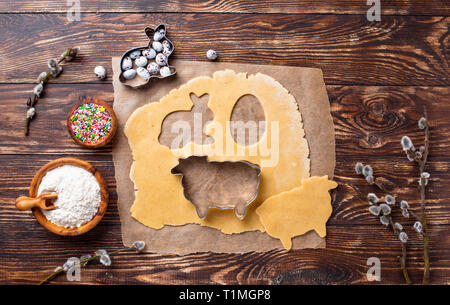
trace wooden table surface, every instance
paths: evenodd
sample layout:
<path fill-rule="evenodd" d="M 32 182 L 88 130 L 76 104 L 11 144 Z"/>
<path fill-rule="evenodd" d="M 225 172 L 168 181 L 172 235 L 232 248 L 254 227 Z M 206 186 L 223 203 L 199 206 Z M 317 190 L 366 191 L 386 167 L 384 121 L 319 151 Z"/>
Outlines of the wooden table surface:
<path fill-rule="evenodd" d="M 390 230 L 380 225 L 378 219 L 368 213 L 364 195 L 373 189 L 353 173 L 354 163 L 360 160 L 373 165 L 376 175 L 392 179 L 396 186 L 394 193 L 410 202 L 414 210 L 418 211 L 417 168 L 405 159 L 399 143 L 402 135 L 409 135 L 417 145 L 422 141 L 422 134 L 416 126 L 424 105 L 428 108 L 431 131 L 431 149 L 428 170 L 432 176 L 427 192 L 431 245 L 431 283 L 450 284 L 450 91 L 449 87 L 450 5 L 449 0 L 382 0 L 381 22 L 368 22 L 366 0 L 255 0 L 251 1 L 231 0 L 196 1 L 192 0 L 123 0 L 81 1 L 81 20 L 70 22 L 66 16 L 66 0 L 2 0 L 0 6 L 0 181 L 0 284 L 34 284 L 71 256 L 79 256 L 99 249 L 116 250 L 122 248 L 111 146 L 94 151 L 79 147 L 70 138 L 66 129 L 66 114 L 80 96 L 97 97 L 113 103 L 111 57 L 121 55 L 126 49 L 146 43 L 143 27 L 163 23 L 167 25 L 168 35 L 176 47 L 174 58 L 190 60 L 205 60 L 205 51 L 213 47 L 224 62 L 260 63 L 322 68 L 336 130 L 336 162 L 335 178 L 339 185 L 333 201 L 333 214 L 328 221 L 327 249 L 238 254 L 220 254 L 200 253 L 183 256 L 150 254 L 121 254 L 113 257 L 113 264 L 109 269 L 94 263 L 82 271 L 82 283 L 97 284 L 281 284 L 366 284 L 367 258 L 375 256 L 381 259 L 381 283 L 404 283 L 397 258 L 401 250 L 399 242 Z M 65 238 L 54 235 L 39 225 L 30 212 L 18 212 L 13 199 L 28 192 L 29 184 L 35 172 L 48 161 L 65 156 L 79 157 L 93 163 L 102 173 L 110 186 L 111 203 L 100 225 L 84 236 Z M 59 56 L 64 48 L 81 45 L 81 56 L 75 61 L 66 65 L 63 75 L 49 84 L 37 106 L 37 114 L 28 137 L 23 135 L 26 101 L 40 72 L 45 71 L 48 59 Z M 422 270 L 422 240 L 411 230 L 412 220 L 406 221 L 395 212 L 394 216 L 407 226 L 409 255 L 407 263 L 414 282 L 420 282 Z M 110 73 L 106 81 L 98 81 L 92 71 L 96 65 L 104 65 Z M 54 283 L 68 283 L 62 275 Z"/>

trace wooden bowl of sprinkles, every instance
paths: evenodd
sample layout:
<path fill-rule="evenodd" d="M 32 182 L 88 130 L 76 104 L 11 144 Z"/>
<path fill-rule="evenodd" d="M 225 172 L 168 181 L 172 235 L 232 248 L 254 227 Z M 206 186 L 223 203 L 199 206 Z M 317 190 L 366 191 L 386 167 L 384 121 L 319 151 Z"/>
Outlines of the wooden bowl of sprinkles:
<path fill-rule="evenodd" d="M 67 125 L 68 131 L 74 141 L 80 145 L 89 148 L 98 148 L 107 145 L 113 138 L 117 129 L 117 119 L 113 109 L 109 104 L 102 100 L 91 98 L 86 98 L 72 106 L 67 118 Z"/>
<path fill-rule="evenodd" d="M 106 182 L 101 174 L 94 166 L 87 162 L 77 158 L 67 157 L 53 160 L 46 164 L 37 171 L 31 183 L 29 191 L 29 197 L 33 198 L 37 197 L 39 187 L 44 176 L 51 170 L 64 165 L 73 165 L 84 169 L 92 174 L 98 183 L 100 188 L 100 203 L 97 212 L 92 219 L 79 227 L 71 228 L 67 228 L 61 227 L 49 221 L 40 208 L 33 208 L 32 211 L 38 222 L 49 231 L 62 236 L 74 236 L 83 234 L 94 228 L 101 220 L 106 212 L 109 196 Z"/>

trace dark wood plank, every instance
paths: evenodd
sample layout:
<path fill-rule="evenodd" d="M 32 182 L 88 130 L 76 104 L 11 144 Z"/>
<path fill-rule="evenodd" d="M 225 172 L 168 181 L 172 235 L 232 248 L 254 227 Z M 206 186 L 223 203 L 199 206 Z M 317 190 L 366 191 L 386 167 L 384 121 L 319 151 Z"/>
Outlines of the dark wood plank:
<path fill-rule="evenodd" d="M 381 258 L 383 269 L 383 283 L 401 283 L 401 278 L 396 257 L 400 250 L 397 240 L 390 231 L 371 220 L 358 225 L 349 221 L 336 220 L 342 213 L 337 212 L 333 214 L 328 226 L 327 249 L 286 252 L 282 251 L 274 251 L 267 253 L 239 255 L 207 254 L 196 254 L 184 256 L 151 254 L 145 255 L 120 255 L 111 268 L 106 269 L 96 266 L 83 273 L 83 283 L 163 283 L 168 284 L 191 283 L 339 283 L 367 283 L 365 276 L 367 258 L 376 255 Z M 114 168 L 109 156 L 83 155 L 82 157 L 95 165 L 103 174 L 110 186 L 111 203 L 103 220 L 96 229 L 82 236 L 75 238 L 60 237 L 48 232 L 37 223 L 29 212 L 17 212 L 13 205 L 14 197 L 27 191 L 27 185 L 36 169 L 49 160 L 59 157 L 58 155 L 0 155 L 2 193 L 0 197 L 0 229 L 2 236 L 0 243 L 2 250 L 0 264 L 0 283 L 33 283 L 42 278 L 58 264 L 64 263 L 65 258 L 75 255 L 79 256 L 100 248 L 105 248 L 113 250 L 121 248 L 120 222 L 118 216 L 113 174 Z M 450 256 L 449 249 L 450 226 L 440 225 L 432 225 L 431 229 L 432 235 L 432 252 L 433 280 L 437 283 L 449 283 Z M 421 244 L 419 238 L 407 228 L 410 235 L 410 259 L 408 263 L 415 278 L 420 278 L 420 258 Z M 65 284 L 64 278 L 60 278 L 56 282 Z M 366 207 L 365 202 L 358 203 Z M 380 239 L 383 246 L 380 251 Z"/>
<path fill-rule="evenodd" d="M 0 85 L 0 98 L 2 102 L 0 106 L 0 135 L 1 141 L 0 154 L 45 154 L 49 153 L 80 154 L 90 154 L 95 151 L 96 154 L 111 154 L 111 144 L 95 150 L 85 148 L 76 144 L 70 136 L 67 130 L 67 116 L 73 105 L 83 97 L 94 97 L 109 102 L 112 106 L 113 98 L 113 88 L 111 84 L 87 84 L 65 85 L 49 83 L 46 87 L 45 92 L 36 106 L 36 115 L 31 124 L 29 137 L 24 135 L 24 122 L 26 110 L 26 102 L 34 85 Z"/>
<path fill-rule="evenodd" d="M 2 42 L 0 83 L 32 83 L 45 67 L 47 59 L 58 56 L 63 48 L 80 44 L 82 50 L 80 59 L 71 64 L 56 82 L 97 82 L 93 70 L 96 65 L 103 65 L 111 72 L 111 56 L 121 56 L 124 51 L 134 46 L 145 45 L 148 41 L 143 32 L 144 26 L 166 23 L 170 37 L 176 46 L 174 58 L 190 60 L 205 60 L 205 51 L 211 48 L 216 49 L 221 61 L 234 62 L 261 63 L 313 67 L 322 68 L 326 84 L 403 85 L 422 85 L 449 86 L 449 34 L 450 17 L 424 17 L 384 16 L 381 22 L 370 23 L 365 16 L 353 15 L 342 15 L 228 14 L 96 14 L 86 13 L 80 22 L 68 22 L 64 14 L 0 14 L 0 38 Z"/>
<path fill-rule="evenodd" d="M 325 283 L 368 283 L 365 276 L 367 269 L 366 260 L 374 255 L 381 259 L 383 283 L 401 283 L 402 279 L 398 267 L 399 244 L 392 232 L 381 226 L 375 218 L 368 215 L 366 202 L 358 199 L 348 200 L 349 188 L 341 185 L 333 203 L 335 210 L 328 224 L 327 248 L 322 250 L 282 251 L 273 251 L 266 253 L 239 255 L 210 254 L 206 253 L 183 256 L 150 254 L 140 255 L 120 255 L 111 268 L 104 269 L 97 265 L 90 267 L 82 274 L 83 283 L 104 283 L 108 284 L 151 283 L 177 284 L 182 283 L 226 283 L 255 284 L 294 283 L 298 284 Z M 2 234 L 0 241 L 0 283 L 23 283 L 30 284 L 41 279 L 58 264 L 62 264 L 68 256 L 79 256 L 100 248 L 113 250 L 121 248 L 120 222 L 117 211 L 117 197 L 115 192 L 114 167 L 110 155 L 86 154 L 79 156 L 95 165 L 104 176 L 110 188 L 111 201 L 106 215 L 97 228 L 82 236 L 71 238 L 57 236 L 47 231 L 36 222 L 30 212 L 18 212 L 13 203 L 15 197 L 28 191 L 27 186 L 36 170 L 48 161 L 64 155 L 8 155 L 0 155 L 0 182 L 2 189 L 0 196 L 0 230 Z M 450 225 L 436 224 L 435 217 L 441 217 L 444 224 L 448 219 L 448 209 L 445 204 L 437 209 L 445 209 L 442 216 L 435 216 L 436 203 L 430 203 L 430 212 L 433 278 L 434 283 L 449 284 L 450 254 Z M 419 280 L 421 272 L 421 240 L 408 225 L 410 255 L 408 263 L 415 278 Z M 63 277 L 55 282 L 67 283 Z M 362 183 L 355 180 L 351 183 Z"/>
<path fill-rule="evenodd" d="M 383 284 L 403 282 L 398 266 L 397 257 L 401 251 L 399 243 L 390 231 L 380 226 L 328 226 L 327 249 L 287 251 L 271 251 L 266 253 L 224 254 L 200 253 L 182 256 L 170 254 L 136 254 L 132 252 L 115 256 L 111 267 L 105 268 L 95 263 L 82 272 L 82 283 L 128 284 L 279 284 L 368 284 L 366 277 L 368 257 L 376 256 L 381 260 Z M 71 239 L 61 238 L 45 231 L 30 215 L 27 220 L 19 220 L 1 229 L 7 229 L 7 235 L 2 240 L 2 259 L 0 263 L 0 283 L 19 283 L 32 284 L 42 279 L 58 265 L 63 264 L 68 257 L 91 253 L 97 249 L 120 250 L 120 226 L 107 220 L 102 222 L 100 226 L 86 235 Z M 433 283 L 448 284 L 450 280 L 450 250 L 448 246 L 450 231 L 450 226 L 433 227 L 431 238 L 432 245 L 431 258 Z M 409 246 L 408 267 L 415 282 L 421 280 L 421 240 L 411 234 Z M 63 276 L 55 280 L 56 283 L 68 283 Z"/>
<path fill-rule="evenodd" d="M 357 177 L 353 172 L 353 165 L 346 162 L 338 162 L 335 179 L 339 184 L 337 191 L 333 193 L 333 214 L 328 223 L 332 225 L 379 225 L 379 220 L 368 213 L 368 206 L 366 198 L 367 193 L 377 191 L 374 187 L 368 186 L 362 178 Z M 66 156 L 68 154 L 46 155 L 0 155 L 0 167 L 2 191 L 0 195 L 0 202 L 6 203 L 0 210 L 0 217 L 4 217 L 2 222 L 7 223 L 13 222 L 17 219 L 22 219 L 27 215 L 19 211 L 13 205 L 15 198 L 28 193 L 29 185 L 36 171 L 42 166 L 48 162 L 59 157 Z M 449 180 L 449 174 L 441 169 L 430 171 L 432 176 L 430 184 L 427 190 L 428 208 L 428 222 L 432 225 L 450 225 L 448 214 L 449 210 L 447 203 L 450 199 L 450 192 L 445 182 Z M 375 170 L 375 175 L 380 175 L 388 178 L 398 185 L 392 192 L 399 199 L 407 199 L 413 210 L 419 211 L 418 192 L 416 186 L 414 168 L 405 169 L 395 175 L 382 173 L 377 165 L 384 166 L 381 162 L 371 163 Z M 100 171 L 105 177 L 110 189 L 112 198 L 116 197 L 115 189 L 114 168 L 110 155 L 87 154 L 83 155 L 70 155 L 76 156 L 98 165 Z M 412 226 L 414 220 L 401 217 L 398 209 L 394 209 L 393 217 L 406 226 Z M 443 164 L 447 169 L 450 164 L 447 162 Z M 382 193 L 376 192 L 382 197 Z"/>
<path fill-rule="evenodd" d="M 107 1 L 82 1 L 80 6 L 81 12 L 137 12 L 141 13 L 150 11 L 169 12 L 236 13 L 296 13 L 365 14 L 370 6 L 366 5 L 366 1 L 356 0 L 340 0 L 336 1 L 318 0 L 313 1 L 305 0 L 255 0 L 251 1 L 229 0 L 200 1 L 196 0 L 135 0 L 127 1 L 111 0 Z M 383 0 L 381 4 L 382 14 L 397 15 L 450 15 L 450 5 L 444 0 Z M 25 12 L 29 13 L 40 12 L 54 12 L 65 13 L 70 7 L 64 1 L 52 0 L 39 1 L 25 0 L 19 1 L 7 0 L 0 2 L 0 12 Z"/>
<path fill-rule="evenodd" d="M 432 130 L 431 137 L 433 156 L 446 156 L 450 145 L 450 123 L 448 119 L 450 115 L 450 87 L 441 88 L 431 87 L 406 87 L 378 86 L 374 87 L 364 86 L 326 86 L 329 97 L 337 138 L 337 155 L 353 156 L 355 152 L 371 152 L 374 158 L 382 158 L 386 155 L 392 155 L 403 156 L 403 152 L 399 152 L 400 140 L 403 135 L 409 135 L 417 145 L 423 141 L 423 132 L 417 128 L 417 122 L 423 115 L 423 107 L 426 106 Z"/>
<path fill-rule="evenodd" d="M 365 195 L 374 189 L 366 185 L 363 179 L 354 175 L 353 166 L 358 161 L 371 163 L 375 170 L 375 174 L 392 180 L 396 186 L 393 193 L 410 202 L 413 207 L 418 206 L 416 184 L 417 168 L 405 158 L 399 144 L 401 137 L 406 134 L 410 135 L 417 146 L 422 142 L 422 135 L 415 124 L 422 114 L 422 106 L 427 105 L 432 127 L 431 150 L 428 169 L 432 174 L 431 184 L 427 194 L 430 201 L 430 223 L 435 224 L 449 224 L 447 203 L 450 199 L 450 191 L 444 183 L 450 179 L 448 170 L 450 163 L 448 156 L 450 127 L 448 120 L 450 113 L 450 104 L 446 103 L 450 92 L 450 88 L 402 87 L 328 86 L 336 132 L 337 162 L 335 176 L 340 185 L 336 196 L 333 223 L 377 224 L 377 220 L 367 213 Z M 28 180 L 19 180 L 14 176 L 5 177 L 4 183 L 8 186 L 8 179 L 22 183 L 16 186 L 24 190 L 35 171 L 46 162 L 51 160 L 49 156 L 35 156 L 41 154 L 56 154 L 90 156 L 94 151 L 77 146 L 69 136 L 66 129 L 65 118 L 73 103 L 82 95 L 98 97 L 109 101 L 113 99 L 111 84 L 88 84 L 72 85 L 50 84 L 45 96 L 38 105 L 38 114 L 32 125 L 30 136 L 23 136 L 23 118 L 28 85 L 0 85 L 0 98 L 3 102 L 0 106 L 0 135 L 2 142 L 0 153 L 5 155 L 6 160 L 12 160 L 18 155 L 23 155 L 16 163 L 4 162 L 10 172 L 14 172 L 18 168 L 28 168 L 20 174 Z M 108 156 L 111 152 L 111 145 L 95 151 L 95 155 Z M 8 195 L 10 200 L 20 194 L 16 192 Z M 30 166 L 28 160 L 39 163 L 35 166 Z M 114 175 L 110 173 L 112 181 Z"/>
<path fill-rule="evenodd" d="M 423 106 L 427 106 L 430 123 L 433 129 L 431 135 L 432 149 L 431 162 L 437 161 L 436 168 L 442 160 L 449 161 L 445 157 L 450 148 L 450 123 L 447 119 L 450 115 L 450 88 L 437 87 L 363 86 L 327 86 L 336 132 L 336 149 L 338 160 L 351 161 L 355 151 L 360 151 L 362 159 L 371 158 L 378 161 L 387 155 L 395 161 L 403 161 L 403 154 L 400 150 L 399 142 L 402 136 L 408 134 L 417 145 L 422 139 L 422 133 L 416 128 L 418 119 L 422 116 Z M 23 136 L 23 128 L 26 109 L 26 100 L 33 86 L 29 84 L 15 85 L 0 85 L 0 142 L 0 154 L 34 154 L 51 153 L 80 154 L 93 152 L 74 144 L 69 136 L 66 127 L 66 117 L 72 106 L 82 96 L 96 97 L 113 103 L 113 89 L 111 84 L 51 84 L 47 86 L 43 96 L 36 107 L 37 115 L 32 123 L 29 137 Z M 98 153 L 111 153 L 111 146 L 94 151 Z"/>
<path fill-rule="evenodd" d="M 406 17 L 384 16 L 381 23 L 368 23 L 365 18 L 365 1 L 343 0 L 332 3 L 317 1 L 305 5 L 302 0 L 268 5 L 264 2 L 214 1 L 207 4 L 175 1 L 145 3 L 141 1 L 127 2 L 114 1 L 81 3 L 83 12 L 120 11 L 124 14 L 83 14 L 81 22 L 71 23 L 66 20 L 64 2 L 48 1 L 0 2 L 0 11 L 30 12 L 31 14 L 0 14 L 1 37 L 4 44 L 1 51 L 0 94 L 0 204 L 0 283 L 32 284 L 40 280 L 71 255 L 79 256 L 100 248 L 113 250 L 122 248 L 111 146 L 93 152 L 76 146 L 66 133 L 65 120 L 67 112 L 80 95 L 93 96 L 112 102 L 113 96 L 110 76 L 106 82 L 96 81 L 92 72 L 95 65 L 101 64 L 110 69 L 110 56 L 119 56 L 126 48 L 146 43 L 142 30 L 149 22 L 165 22 L 176 45 L 176 58 L 204 61 L 204 51 L 211 47 L 216 49 L 224 61 L 247 62 L 322 67 L 327 84 L 361 84 L 365 86 L 328 86 L 336 132 L 337 155 L 336 178 L 340 188 L 333 195 L 334 212 L 328 224 L 327 248 L 318 250 L 272 251 L 267 253 L 225 254 L 201 253 L 183 256 L 150 254 L 120 254 L 109 269 L 93 264 L 82 272 L 83 283 L 115 284 L 216 284 L 366 284 L 367 258 L 377 255 L 382 261 L 382 284 L 404 282 L 398 267 L 399 244 L 395 236 L 368 214 L 364 196 L 372 189 L 352 173 L 354 163 L 360 160 L 372 164 L 376 174 L 392 179 L 396 186 L 393 191 L 417 208 L 416 168 L 405 160 L 398 144 L 402 135 L 409 134 L 417 144 L 422 136 L 415 126 L 423 105 L 428 107 L 432 129 L 432 150 L 429 169 L 433 178 L 428 189 L 431 248 L 432 282 L 438 284 L 450 284 L 450 226 L 447 203 L 450 199 L 448 185 L 450 161 L 448 157 L 449 137 L 449 49 L 448 30 L 450 19 L 442 17 Z M 78 238 L 63 238 L 45 231 L 28 212 L 20 213 L 13 206 L 14 197 L 25 193 L 35 171 L 47 161 L 66 155 L 78 156 L 96 165 L 110 184 L 111 202 L 106 216 L 96 229 Z M 84 53 L 79 60 L 67 66 L 64 75 L 49 87 L 44 98 L 40 101 L 30 137 L 22 137 L 24 104 L 32 85 L 11 83 L 31 83 L 46 65 L 46 59 L 57 56 L 62 48 L 80 43 Z M 420 3 L 415 0 L 391 1 L 382 2 L 383 14 L 448 15 L 448 4 L 438 0 Z M 410 236 L 408 267 L 415 282 L 421 279 L 421 240 L 411 229 L 412 220 L 403 221 Z M 278 15 L 283 12 L 357 14 L 362 16 L 306 15 Z M 125 12 L 159 11 L 172 12 L 198 12 L 202 14 L 129 14 Z M 420 85 L 420 87 L 374 86 L 379 84 L 398 85 Z M 39 11 L 58 12 L 62 14 L 34 14 Z M 54 282 L 65 284 L 64 276 Z M 209 14 L 213 12 L 226 12 L 231 14 Z M 260 15 L 253 12 L 276 14 Z"/>
<path fill-rule="evenodd" d="M 430 159 L 427 168 L 433 178 L 433 183 L 427 191 L 428 204 L 436 222 L 440 224 L 450 224 L 447 204 L 450 194 L 446 185 L 450 178 L 448 171 L 450 158 L 447 149 L 449 145 L 448 136 L 450 132 L 448 100 L 450 96 L 450 88 L 404 87 L 327 86 L 336 133 L 336 179 L 340 184 L 336 200 L 335 212 L 336 218 L 344 222 L 373 223 L 373 218 L 367 213 L 366 194 L 377 189 L 367 185 L 363 178 L 355 175 L 353 167 L 356 162 L 360 161 L 373 166 L 376 176 L 386 178 L 393 182 L 394 187 L 391 192 L 401 199 L 406 199 L 414 208 L 419 206 L 417 185 L 418 169 L 414 163 L 407 161 L 401 148 L 400 141 L 403 135 L 409 135 L 417 147 L 423 144 L 423 132 L 418 129 L 417 122 L 423 115 L 423 106 L 427 107 L 431 129 Z"/>

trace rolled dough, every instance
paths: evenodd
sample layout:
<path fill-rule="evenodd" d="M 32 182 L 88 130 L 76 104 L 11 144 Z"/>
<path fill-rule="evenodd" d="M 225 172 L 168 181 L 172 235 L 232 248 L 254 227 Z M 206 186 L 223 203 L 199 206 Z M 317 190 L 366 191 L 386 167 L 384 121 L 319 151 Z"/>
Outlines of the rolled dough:
<path fill-rule="evenodd" d="M 131 210 L 132 216 L 140 222 L 149 227 L 159 229 L 166 225 L 180 225 L 194 223 L 215 228 L 227 234 L 258 230 L 266 231 L 255 211 L 258 206 L 269 197 L 292 189 L 299 186 L 303 180 L 309 178 L 310 165 L 308 144 L 305 138 L 301 116 L 295 99 L 282 85 L 269 76 L 259 73 L 252 75 L 226 70 L 215 72 L 212 77 L 197 77 L 177 89 L 172 90 L 158 102 L 148 104 L 135 110 L 126 123 L 124 130 L 129 142 L 134 159 L 129 176 L 135 185 L 135 200 Z M 245 160 L 261 166 L 261 184 L 258 197 L 249 207 L 244 220 L 237 220 L 232 210 L 211 210 L 204 220 L 199 219 L 192 204 L 184 198 L 179 176 L 175 176 L 170 173 L 171 168 L 177 165 L 179 158 L 185 158 L 199 152 L 203 155 L 207 155 L 210 161 L 230 161 Z M 214 139 L 213 143 L 201 146 L 192 142 L 180 149 L 172 150 L 158 142 L 163 119 L 172 112 L 191 109 L 193 104 L 190 98 L 190 93 L 200 96 L 206 94 L 210 95 L 208 106 L 214 114 L 214 119 L 207 127 L 206 133 Z M 267 124 L 263 137 L 255 144 L 243 147 L 234 142 L 227 124 L 235 104 L 242 95 L 251 94 L 258 98 L 264 110 Z M 267 149 L 278 149 L 277 162 L 271 163 L 274 154 L 266 156 Z M 222 153 L 221 145 L 231 144 L 234 153 Z M 271 127 L 271 123 L 278 123 L 278 132 Z"/>

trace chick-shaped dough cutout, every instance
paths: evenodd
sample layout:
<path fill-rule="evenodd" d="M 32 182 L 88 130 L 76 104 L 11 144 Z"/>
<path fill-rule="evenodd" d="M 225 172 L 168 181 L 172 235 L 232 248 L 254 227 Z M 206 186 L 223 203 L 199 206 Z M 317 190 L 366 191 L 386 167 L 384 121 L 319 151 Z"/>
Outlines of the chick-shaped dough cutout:
<path fill-rule="evenodd" d="M 288 191 L 269 197 L 256 209 L 256 213 L 259 217 L 268 234 L 273 237 L 280 239 L 285 249 L 289 250 L 292 246 L 292 237 L 301 235 L 311 230 L 315 230 L 321 238 L 326 236 L 326 223 L 332 213 L 331 198 L 329 191 L 337 187 L 337 183 L 333 181 L 328 180 L 328 176 L 321 177 L 312 177 L 304 180 L 300 186 Z"/>

